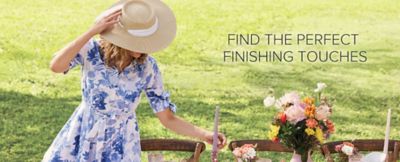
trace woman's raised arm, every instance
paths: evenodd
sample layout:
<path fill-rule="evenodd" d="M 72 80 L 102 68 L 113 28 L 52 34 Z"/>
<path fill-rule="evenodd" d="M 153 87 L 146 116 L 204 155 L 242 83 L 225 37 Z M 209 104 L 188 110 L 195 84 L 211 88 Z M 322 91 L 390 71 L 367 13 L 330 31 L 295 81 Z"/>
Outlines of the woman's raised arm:
<path fill-rule="evenodd" d="M 53 72 L 58 73 L 62 73 L 67 70 L 71 61 L 85 44 L 87 42 L 94 36 L 104 31 L 118 22 L 118 18 L 121 13 L 121 11 L 119 10 L 115 12 L 110 14 L 111 15 L 106 16 L 95 23 L 90 29 L 68 44 L 63 48 L 55 53 L 55 55 L 51 61 L 50 64 L 50 68 Z"/>

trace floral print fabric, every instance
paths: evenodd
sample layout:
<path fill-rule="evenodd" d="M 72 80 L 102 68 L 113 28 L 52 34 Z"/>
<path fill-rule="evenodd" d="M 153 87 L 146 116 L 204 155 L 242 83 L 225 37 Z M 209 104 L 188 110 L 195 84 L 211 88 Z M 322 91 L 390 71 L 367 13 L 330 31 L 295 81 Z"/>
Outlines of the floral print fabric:
<path fill-rule="evenodd" d="M 169 93 L 164 90 L 160 71 L 154 58 L 149 55 L 143 65 L 134 61 L 119 74 L 118 69 L 105 66 L 104 60 L 101 56 L 99 43 L 96 40 L 90 39 L 70 63 L 69 69 L 63 73 L 67 74 L 69 70 L 79 65 L 81 66 L 81 78 L 82 100 L 80 104 L 73 113 L 56 137 L 44 155 L 43 162 L 107 162 L 111 161 L 116 162 L 140 162 L 140 142 L 139 129 L 136 117 L 135 110 L 138 106 L 140 101 L 141 92 L 144 90 L 154 113 L 160 112 L 169 108 L 172 112 L 176 113 L 176 106 L 169 100 Z"/>

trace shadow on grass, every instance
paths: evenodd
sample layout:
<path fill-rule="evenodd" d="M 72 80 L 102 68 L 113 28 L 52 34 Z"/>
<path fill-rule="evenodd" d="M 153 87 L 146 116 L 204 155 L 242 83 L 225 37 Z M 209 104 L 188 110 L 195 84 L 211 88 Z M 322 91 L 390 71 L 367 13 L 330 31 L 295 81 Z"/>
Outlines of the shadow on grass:
<path fill-rule="evenodd" d="M 39 161 L 50 144 L 58 132 L 65 123 L 79 103 L 81 98 L 80 95 L 71 97 L 61 98 L 55 98 L 43 96 L 39 97 L 14 91 L 5 91 L 0 89 L 0 139 L 0 161 Z M 268 130 L 268 124 L 274 112 L 258 108 L 262 106 L 262 96 L 246 97 L 247 102 L 232 102 L 241 97 L 237 92 L 232 92 L 228 90 L 217 95 L 215 99 L 221 103 L 221 131 L 225 132 L 230 140 L 246 139 L 265 138 Z M 339 111 L 345 111 L 344 108 L 350 105 L 351 109 L 346 112 L 341 112 L 334 116 L 334 120 L 343 125 L 347 123 L 367 124 L 373 126 L 381 126 L 384 122 L 385 113 L 376 114 L 383 110 L 380 109 L 399 102 L 400 96 L 384 97 L 378 97 L 373 94 L 359 93 L 354 93 L 347 88 L 343 91 L 340 87 L 331 86 L 329 92 L 334 98 L 336 104 L 342 107 Z M 316 81 L 312 78 L 308 78 L 303 76 L 297 72 L 269 72 L 249 68 L 249 69 L 244 75 L 244 79 L 247 83 L 260 88 L 273 87 L 277 87 L 276 91 L 281 92 L 292 90 L 304 91 L 313 89 Z M 212 128 L 214 110 L 216 105 L 210 103 L 206 100 L 202 100 L 194 96 L 183 96 L 172 101 L 178 105 L 178 115 L 198 121 L 200 125 L 207 126 L 207 128 Z M 155 116 L 150 110 L 148 103 L 141 103 L 137 113 L 140 118 L 154 118 Z M 345 114 L 354 114 L 359 111 L 369 111 L 368 116 L 358 117 L 355 121 L 354 116 Z M 327 84 L 335 84 L 335 81 L 327 80 Z M 222 156 L 230 157 L 230 154 L 225 152 Z M 399 124 L 399 120 L 393 120 L 394 124 Z M 209 152 L 208 150 L 203 156 L 208 156 Z M 255 115 L 249 116 L 249 113 Z"/>
<path fill-rule="evenodd" d="M 43 154 L 57 134 L 79 103 L 80 98 L 79 96 L 67 98 L 58 98 L 40 97 L 13 91 L 5 91 L 0 89 L 0 139 L 0 161 L 38 161 L 42 159 Z"/>
<path fill-rule="evenodd" d="M 0 138 L 4 140 L 0 140 L 0 161 L 40 161 L 43 155 L 57 134 L 79 104 L 81 100 L 81 96 L 66 97 L 60 98 L 55 98 L 43 96 L 37 96 L 11 91 L 0 90 Z M 191 119 L 200 119 L 199 123 L 206 121 L 208 125 L 212 126 L 213 122 L 214 106 L 207 103 L 185 98 L 175 102 L 179 106 L 178 115 L 186 117 L 194 117 Z M 155 118 L 155 115 L 152 113 L 148 103 L 141 103 L 140 109 L 136 112 L 140 118 Z M 221 115 L 227 119 L 236 118 L 236 116 L 230 112 L 222 111 Z M 156 137 L 160 139 L 165 137 Z"/>

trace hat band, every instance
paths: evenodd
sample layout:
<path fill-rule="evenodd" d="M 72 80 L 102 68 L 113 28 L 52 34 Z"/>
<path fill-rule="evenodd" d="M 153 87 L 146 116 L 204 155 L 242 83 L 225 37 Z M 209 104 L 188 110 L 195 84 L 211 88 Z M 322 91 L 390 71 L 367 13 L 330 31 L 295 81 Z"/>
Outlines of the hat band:
<path fill-rule="evenodd" d="M 119 24 L 122 28 L 123 28 L 127 30 L 127 31 L 130 35 L 140 37 L 144 37 L 149 36 L 153 34 L 157 31 L 157 30 L 159 26 L 158 19 L 156 16 L 154 24 L 148 28 L 144 29 L 126 29 L 124 26 L 120 21 Z"/>

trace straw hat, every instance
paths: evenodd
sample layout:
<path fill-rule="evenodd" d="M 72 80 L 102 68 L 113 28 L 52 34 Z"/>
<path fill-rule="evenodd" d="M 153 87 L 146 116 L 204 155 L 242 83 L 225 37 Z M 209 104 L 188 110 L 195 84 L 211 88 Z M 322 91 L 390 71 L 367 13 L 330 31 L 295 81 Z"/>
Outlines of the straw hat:
<path fill-rule="evenodd" d="M 100 36 L 104 39 L 122 48 L 137 52 L 148 53 L 152 53 L 166 48 L 173 40 L 176 34 L 176 19 L 171 9 L 165 4 L 159 0 L 120 0 L 96 18 L 98 20 L 116 11 L 121 9 L 122 13 L 118 22 L 110 29 L 100 34 Z"/>

